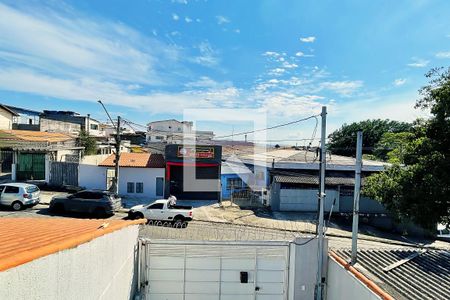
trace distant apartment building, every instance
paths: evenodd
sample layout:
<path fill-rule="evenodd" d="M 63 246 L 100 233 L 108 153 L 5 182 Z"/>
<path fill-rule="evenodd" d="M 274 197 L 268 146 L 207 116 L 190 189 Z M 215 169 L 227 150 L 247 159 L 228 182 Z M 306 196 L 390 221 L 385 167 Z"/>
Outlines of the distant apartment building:
<path fill-rule="evenodd" d="M 94 137 L 101 138 L 106 137 L 105 131 L 103 129 L 100 122 L 90 117 L 90 115 L 83 116 L 75 112 L 71 111 L 58 111 L 44 110 L 41 116 L 40 123 L 40 130 L 47 132 L 57 132 L 69 134 L 74 136 L 78 135 L 81 130 L 84 130 Z"/>
<path fill-rule="evenodd" d="M 180 121 L 173 119 L 165 120 L 151 122 L 147 124 L 147 128 L 146 139 L 147 143 L 152 143 L 159 142 L 173 144 L 179 144 L 183 143 L 183 140 L 199 141 L 210 140 L 214 137 L 213 131 L 201 131 L 193 129 L 193 122 L 189 121 Z"/>

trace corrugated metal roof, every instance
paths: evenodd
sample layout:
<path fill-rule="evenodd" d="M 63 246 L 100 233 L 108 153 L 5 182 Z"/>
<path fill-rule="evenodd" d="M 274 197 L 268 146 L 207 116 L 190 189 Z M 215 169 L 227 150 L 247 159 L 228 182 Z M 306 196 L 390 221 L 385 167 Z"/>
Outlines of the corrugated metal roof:
<path fill-rule="evenodd" d="M 165 162 L 164 158 L 162 154 L 140 153 L 121 153 L 119 163 L 119 167 L 125 167 L 148 168 L 165 168 Z M 101 163 L 100 162 L 99 166 L 114 167 L 115 154 L 112 154 Z"/>
<path fill-rule="evenodd" d="M 402 249 L 398 250 L 358 250 L 358 262 L 354 267 L 376 283 L 397 299 L 410 299 L 414 300 L 429 299 L 450 299 L 450 252 L 443 250 L 426 250 L 422 254 L 420 249 Z M 336 253 L 344 259 L 349 260 L 351 256 L 351 250 L 340 250 Z M 383 269 L 390 266 L 391 270 Z"/>
<path fill-rule="evenodd" d="M 103 235 L 120 229 L 130 225 L 143 224 L 145 220 L 126 221 L 122 220 L 97 220 L 83 219 L 61 218 L 5 218 L 0 220 L 0 271 L 2 271 L 28 262 L 41 257 L 63 250 L 75 247 Z"/>
<path fill-rule="evenodd" d="M 295 176 L 278 175 L 274 176 L 274 181 L 280 183 L 300 184 L 313 185 L 319 185 L 319 176 L 305 175 L 300 174 Z M 354 186 L 354 178 L 338 177 L 326 177 L 325 181 L 326 185 L 343 185 Z"/>

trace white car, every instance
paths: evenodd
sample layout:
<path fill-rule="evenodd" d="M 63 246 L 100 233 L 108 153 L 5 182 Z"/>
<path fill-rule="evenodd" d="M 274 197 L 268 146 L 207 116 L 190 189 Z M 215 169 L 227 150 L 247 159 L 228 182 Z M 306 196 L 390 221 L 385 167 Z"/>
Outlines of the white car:
<path fill-rule="evenodd" d="M 23 183 L 8 183 L 4 184 L 0 184 L 0 205 L 10 206 L 13 210 L 18 211 L 22 209 L 27 206 L 33 206 L 39 203 L 40 199 L 40 190 L 36 185 Z"/>
<path fill-rule="evenodd" d="M 157 221 L 175 223 L 179 222 L 184 223 L 192 220 L 193 216 L 192 206 L 172 205 L 170 204 L 170 200 L 165 199 L 161 199 L 146 205 L 140 205 L 134 206 L 130 209 L 129 214 L 129 218 L 134 219 L 145 218 L 151 221 Z"/>

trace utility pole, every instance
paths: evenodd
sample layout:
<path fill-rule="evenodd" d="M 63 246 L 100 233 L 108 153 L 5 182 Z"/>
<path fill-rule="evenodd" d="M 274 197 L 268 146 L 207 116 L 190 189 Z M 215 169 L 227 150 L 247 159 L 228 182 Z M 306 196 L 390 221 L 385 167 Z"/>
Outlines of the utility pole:
<path fill-rule="evenodd" d="M 355 175 L 354 196 L 353 213 L 352 236 L 352 243 L 351 264 L 354 265 L 357 261 L 357 240 L 358 236 L 359 214 L 360 191 L 361 183 L 362 156 L 362 140 L 363 134 L 360 129 L 357 133 L 357 141 L 356 156 Z"/>
<path fill-rule="evenodd" d="M 120 132 L 120 128 L 121 118 L 119 115 L 117 118 L 116 130 L 115 141 L 115 148 L 116 150 L 114 163 L 115 163 L 114 187 L 114 191 L 117 195 L 119 192 L 119 170 L 120 150 L 121 143 Z M 114 127 L 114 122 L 111 117 L 101 100 L 98 100 L 98 103 L 101 104 L 111 122 L 111 123 Z"/>
<path fill-rule="evenodd" d="M 119 115 L 117 118 L 117 123 L 116 134 L 115 138 L 116 142 L 115 149 L 116 147 L 115 160 L 115 186 L 114 191 L 117 195 L 119 192 L 119 167 L 120 155 L 121 139 L 120 134 L 121 118 Z"/>
<path fill-rule="evenodd" d="M 323 284 L 323 277 L 322 272 L 323 268 L 324 236 L 323 230 L 324 222 L 324 211 L 325 189 L 325 180 L 326 158 L 326 145 L 325 141 L 326 137 L 326 120 L 327 110 L 326 106 L 323 105 L 321 115 L 321 140 L 320 173 L 320 180 L 319 203 L 319 209 L 318 236 L 318 268 L 317 272 L 316 293 L 316 300 L 322 300 Z"/>

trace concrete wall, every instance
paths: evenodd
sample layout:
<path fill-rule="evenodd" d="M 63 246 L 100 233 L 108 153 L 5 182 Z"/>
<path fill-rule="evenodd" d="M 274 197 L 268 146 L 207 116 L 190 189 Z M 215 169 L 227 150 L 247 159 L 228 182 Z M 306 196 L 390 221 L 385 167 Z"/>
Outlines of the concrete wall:
<path fill-rule="evenodd" d="M 137 282 L 136 273 L 138 226 L 130 226 L 100 237 L 74 248 L 61 251 L 41 258 L 8 270 L 0 272 L 1 287 L 0 292 L 0 299 L 132 299 Z"/>
<path fill-rule="evenodd" d="M 289 300 L 304 299 L 314 299 L 317 273 L 318 267 L 318 239 L 306 237 L 304 238 L 297 238 L 290 246 L 289 287 L 288 285 L 289 293 Z M 323 265 L 322 274 L 325 279 L 327 275 L 328 245 L 328 241 L 325 237 L 324 241 L 323 260 Z M 340 298 L 343 299 L 359 299 L 357 298 Z"/>
<path fill-rule="evenodd" d="M 382 299 L 374 293 L 365 285 L 360 281 L 352 274 L 348 271 L 341 265 L 334 260 L 333 258 L 329 257 L 328 262 L 328 270 L 326 290 L 326 299 L 329 300 L 354 299 L 363 300 L 369 300 Z"/>
<path fill-rule="evenodd" d="M 78 136 L 79 133 L 81 129 L 81 125 L 76 123 L 59 120 L 47 119 L 43 117 L 40 120 L 40 131 L 51 132 L 65 133 L 68 134 Z"/>
<path fill-rule="evenodd" d="M 12 128 L 12 119 L 13 115 L 9 112 L 1 108 L 0 109 L 0 129 L 9 130 L 13 129 Z"/>

